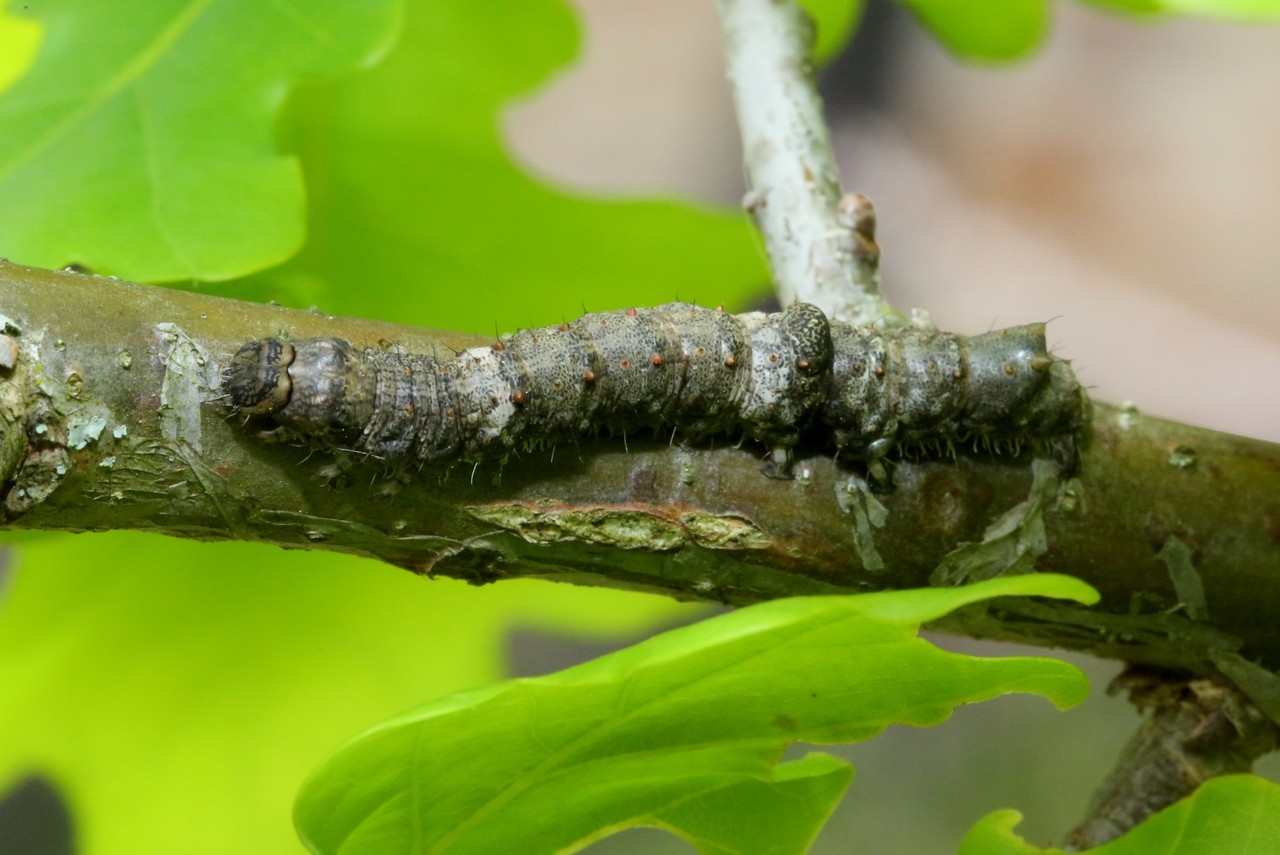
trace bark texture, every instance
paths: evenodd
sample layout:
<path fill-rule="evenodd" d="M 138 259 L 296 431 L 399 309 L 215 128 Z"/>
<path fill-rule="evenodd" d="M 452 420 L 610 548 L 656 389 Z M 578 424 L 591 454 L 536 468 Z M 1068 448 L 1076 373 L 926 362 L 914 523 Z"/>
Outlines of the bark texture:
<path fill-rule="evenodd" d="M 819 305 L 832 319 L 858 324 L 900 325 L 904 318 L 880 297 L 878 276 L 879 250 L 874 241 L 875 214 L 867 199 L 855 193 L 842 197 L 820 98 L 813 80 L 812 53 L 814 26 L 807 13 L 791 0 L 717 0 L 725 50 L 727 72 L 733 91 L 750 189 L 743 202 L 759 228 L 769 256 L 777 295 L 782 306 L 797 300 Z"/>
<path fill-rule="evenodd" d="M 1115 768 L 1097 791 L 1087 817 L 1070 835 L 1067 842 L 1073 851 L 1088 849 L 1123 835 L 1153 814 L 1187 796 L 1212 776 L 1248 772 L 1257 758 L 1277 748 L 1277 727 L 1235 687 L 1215 680 L 1134 668 L 1117 677 L 1110 691 L 1128 691 L 1132 703 L 1141 712 L 1150 713 L 1119 755 Z"/>
<path fill-rule="evenodd" d="M 1229 671 L 1269 713 L 1280 708 L 1270 667 L 1280 662 L 1273 615 L 1280 601 L 1280 447 L 1098 405 L 1078 481 L 1046 487 L 1027 458 L 970 454 L 896 464 L 891 494 L 872 493 L 859 469 L 801 450 L 792 481 L 763 477 L 759 449 L 725 440 L 687 448 L 662 438 L 587 441 L 524 453 L 501 463 L 427 466 L 402 485 L 388 480 L 375 460 L 358 463 L 331 481 L 333 455 L 258 439 L 220 401 L 220 372 L 241 344 L 264 335 L 335 336 L 370 345 L 385 340 L 445 356 L 481 342 L 473 337 L 241 302 L 0 263 L 0 311 L 13 367 L 0 370 L 0 481 L 6 526 L 70 530 L 137 529 L 202 539 L 246 539 L 371 556 L 418 573 L 440 573 L 480 583 L 525 576 L 662 592 L 683 598 L 745 603 L 781 596 L 903 588 L 1031 570 L 1071 573 L 1100 589 L 1104 602 L 1096 609 L 1033 601 L 1004 601 L 954 615 L 943 629 L 1083 650 L 1103 656 L 1200 672 Z"/>

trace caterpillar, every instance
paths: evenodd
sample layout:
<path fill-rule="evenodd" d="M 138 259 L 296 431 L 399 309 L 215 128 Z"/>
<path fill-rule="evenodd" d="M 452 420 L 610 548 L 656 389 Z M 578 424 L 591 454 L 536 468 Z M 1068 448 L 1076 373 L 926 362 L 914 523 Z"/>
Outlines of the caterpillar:
<path fill-rule="evenodd" d="M 967 442 L 998 448 L 1032 444 L 1047 448 L 1064 467 L 1073 469 L 1090 405 L 1068 362 L 1047 352 L 1044 323 L 1013 327 L 971 337 L 915 328 L 880 330 L 829 321 L 818 307 L 798 302 L 780 313 L 731 314 L 682 302 L 652 308 L 588 314 L 570 323 L 516 332 L 448 359 L 386 346 L 360 348 L 341 338 L 260 339 L 242 345 L 223 374 L 223 391 L 232 408 L 249 416 L 269 417 L 282 437 L 363 452 L 391 462 L 472 459 L 505 455 L 522 444 L 667 426 L 691 439 L 735 433 L 767 445 L 784 475 L 794 446 L 811 436 L 842 459 L 877 461 L 896 449 L 941 449 Z"/>

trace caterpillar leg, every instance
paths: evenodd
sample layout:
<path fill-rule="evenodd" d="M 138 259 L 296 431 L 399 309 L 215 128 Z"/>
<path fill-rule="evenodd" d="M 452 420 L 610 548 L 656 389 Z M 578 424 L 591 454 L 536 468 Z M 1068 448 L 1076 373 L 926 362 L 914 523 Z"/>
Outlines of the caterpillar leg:
<path fill-rule="evenodd" d="M 293 442 L 297 440 L 297 435 L 282 426 L 277 426 L 272 428 L 259 430 L 251 434 L 257 441 L 269 444 Z"/>
<path fill-rule="evenodd" d="M 885 494 L 893 492 L 894 488 L 892 481 L 891 462 L 888 457 L 894 446 L 894 442 L 887 438 L 881 438 L 870 443 L 866 450 L 866 460 L 868 476 L 867 482 L 869 490 L 873 493 Z"/>
<path fill-rule="evenodd" d="M 329 463 L 319 467 L 313 475 L 315 479 L 324 482 L 327 486 L 338 488 L 346 486 L 348 474 L 355 470 L 361 461 L 371 456 L 364 453 L 343 449 L 334 449 L 333 454 L 333 460 Z"/>

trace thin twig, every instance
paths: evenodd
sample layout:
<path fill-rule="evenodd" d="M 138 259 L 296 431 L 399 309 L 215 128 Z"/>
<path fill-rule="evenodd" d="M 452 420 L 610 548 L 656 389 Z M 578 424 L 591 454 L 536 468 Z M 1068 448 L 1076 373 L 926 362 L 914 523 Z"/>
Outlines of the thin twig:
<path fill-rule="evenodd" d="M 1239 689 L 1223 681 L 1131 667 L 1114 682 L 1110 691 L 1128 690 L 1132 704 L 1151 713 L 1119 755 L 1116 766 L 1096 793 L 1087 818 L 1070 834 L 1068 842 L 1072 849 L 1087 849 L 1115 839 L 1156 812 L 1188 795 L 1212 776 L 1249 771 L 1257 758 L 1277 748 L 1277 726 L 1253 705 Z"/>
<path fill-rule="evenodd" d="M 724 36 L 728 74 L 734 92 L 750 188 L 744 202 L 763 236 L 771 263 L 779 301 L 785 305 L 797 299 L 817 305 L 833 318 L 857 324 L 901 323 L 902 317 L 879 296 L 877 272 L 879 253 L 874 241 L 874 212 L 868 199 L 855 193 L 842 198 L 827 130 L 810 63 L 814 32 L 809 16 L 792 0 L 718 0 L 717 6 Z"/>

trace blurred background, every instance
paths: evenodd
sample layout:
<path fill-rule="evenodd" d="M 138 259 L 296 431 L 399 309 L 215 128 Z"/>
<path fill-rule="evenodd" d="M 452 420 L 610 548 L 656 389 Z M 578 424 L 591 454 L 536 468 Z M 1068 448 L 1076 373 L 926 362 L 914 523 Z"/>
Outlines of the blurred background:
<path fill-rule="evenodd" d="M 1140 21 L 1058 2 L 1048 43 L 1029 59 L 1002 67 L 964 64 L 946 52 L 899 4 L 870 0 L 856 39 L 820 76 L 844 188 L 867 194 L 877 206 L 884 292 L 898 308 L 925 307 L 940 328 L 967 333 L 1050 318 L 1053 349 L 1069 359 L 1097 399 L 1134 402 L 1142 412 L 1280 442 L 1280 102 L 1280 29 L 1190 20 Z M 537 175 L 584 191 L 627 196 L 660 190 L 719 204 L 735 204 L 745 190 L 732 104 L 724 75 L 712 2 L 577 0 L 588 32 L 582 62 L 537 96 L 509 110 L 506 127 L 512 149 Z M 966 828 L 987 811 L 1010 806 L 1026 814 L 1019 831 L 1039 846 L 1060 843 L 1139 720 L 1126 701 L 1103 693 L 1119 664 L 1068 656 L 1091 674 L 1095 696 L 1065 715 L 1036 699 L 1015 697 L 960 710 L 950 723 L 930 730 L 896 729 L 844 752 L 858 769 L 850 794 L 820 838 L 814 853 L 952 853 Z M 692 848 L 659 832 L 642 831 L 604 841 L 591 852 L 693 852 Z M 946 647 L 989 655 L 1017 652 L 1006 646 L 937 638 Z M 1275 775 L 1280 765 L 1268 760 L 1259 771 Z"/>
<path fill-rule="evenodd" d="M 1054 19 L 1047 43 L 1030 58 L 1004 66 L 965 65 L 947 53 L 896 4 L 872 0 L 854 44 L 820 75 L 844 187 L 868 194 L 878 208 L 883 287 L 896 306 L 926 308 L 940 327 L 966 333 L 1051 318 L 1050 338 L 1102 400 L 1133 400 L 1143 412 L 1280 441 L 1280 241 L 1274 237 L 1280 214 L 1280 29 L 1188 20 L 1147 21 L 1123 18 L 1069 2 L 1052 4 Z M 736 203 L 744 191 L 739 144 L 722 63 L 712 2 L 578 0 L 587 31 L 583 61 L 539 95 L 511 109 L 506 126 L 513 151 L 537 174 L 580 190 L 628 196 L 660 190 L 720 204 Z"/>
<path fill-rule="evenodd" d="M 965 66 L 947 54 L 897 5 L 871 0 L 855 42 L 821 77 L 845 189 L 866 193 L 877 205 L 885 293 L 897 306 L 926 308 L 940 327 L 963 333 L 1051 318 L 1050 339 L 1102 401 L 1133 401 L 1144 412 L 1280 442 L 1280 245 L 1271 232 L 1280 220 L 1280 30 L 1186 20 L 1157 22 L 1124 19 L 1072 4 L 1056 4 L 1049 43 L 1031 59 L 1005 67 Z M 505 115 L 505 134 L 514 157 L 536 176 L 570 190 L 618 198 L 666 195 L 719 205 L 736 204 L 744 192 L 739 146 L 711 0 L 574 0 L 583 20 L 585 48 L 579 63 Z M 1119 665 L 1073 657 L 1094 678 L 1095 697 L 1068 714 L 1019 696 L 960 710 L 949 724 L 928 730 L 894 729 L 870 743 L 842 751 L 858 768 L 851 792 L 814 852 L 951 852 L 971 824 L 988 811 L 1011 806 L 1027 815 L 1020 831 L 1035 844 L 1055 844 L 1082 815 L 1091 792 L 1138 721 L 1124 700 L 1103 693 Z M 0 854 L 53 855 L 73 852 L 74 827 L 53 789 L 34 777 L 0 803 Z M 613 649 L 525 629 L 512 632 L 504 645 L 514 675 L 542 674 Z M 661 832 L 636 830 L 594 845 L 592 853 L 691 852 L 692 848 Z M 937 639 L 946 647 L 991 655 L 1025 651 L 952 639 Z"/>

